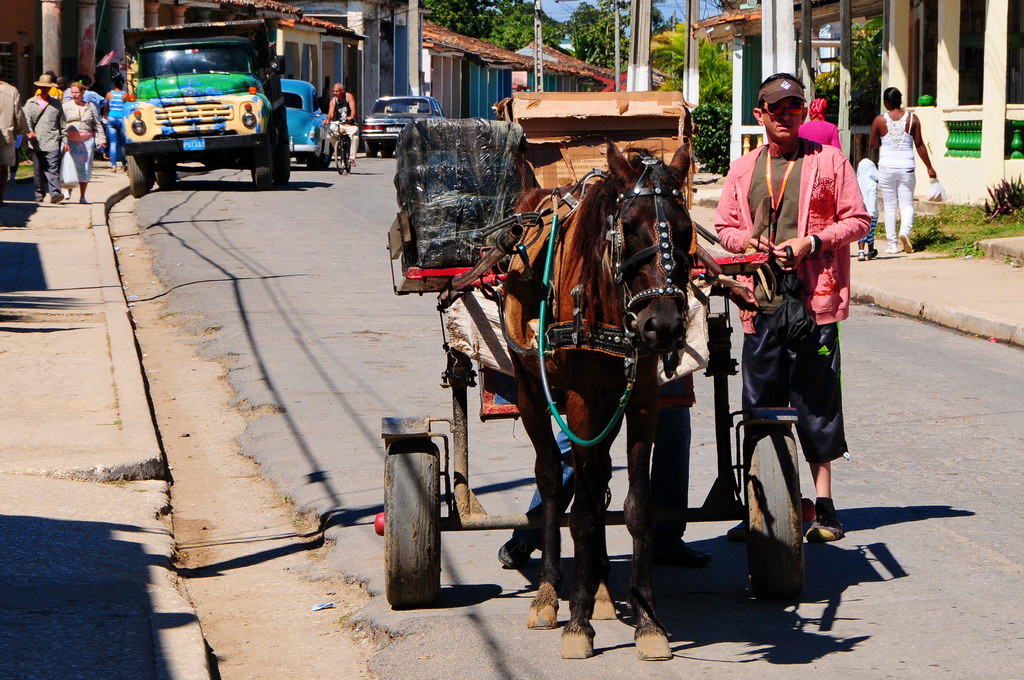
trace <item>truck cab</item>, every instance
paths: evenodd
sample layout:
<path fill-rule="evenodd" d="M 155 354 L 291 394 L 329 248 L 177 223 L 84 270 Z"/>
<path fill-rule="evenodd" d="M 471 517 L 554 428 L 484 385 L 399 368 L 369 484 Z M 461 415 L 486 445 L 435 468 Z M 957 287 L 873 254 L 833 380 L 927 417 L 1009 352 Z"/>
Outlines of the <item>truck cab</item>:
<path fill-rule="evenodd" d="M 140 197 L 151 189 L 155 181 L 162 189 L 175 185 L 178 163 L 199 162 L 207 169 L 228 168 L 249 169 L 257 189 L 263 190 L 289 182 L 290 158 L 285 107 L 280 85 L 281 58 L 271 55 L 266 24 L 261 21 L 236 21 L 125 30 L 128 83 L 124 116 L 129 182 L 133 196 Z"/>

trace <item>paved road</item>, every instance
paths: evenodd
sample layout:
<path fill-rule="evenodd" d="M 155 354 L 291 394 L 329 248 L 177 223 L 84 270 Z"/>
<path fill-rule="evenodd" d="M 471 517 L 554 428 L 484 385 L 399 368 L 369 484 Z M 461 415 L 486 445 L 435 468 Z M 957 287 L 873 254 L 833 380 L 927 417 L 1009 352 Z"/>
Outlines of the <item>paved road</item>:
<path fill-rule="evenodd" d="M 836 499 L 850 535 L 840 544 L 807 547 L 807 582 L 799 605 L 755 602 L 745 583 L 745 549 L 724 540 L 725 523 L 691 525 L 687 538 L 714 556 L 713 567 L 701 570 L 656 569 L 660 610 L 677 658 L 663 665 L 636 662 L 629 627 L 620 622 L 597 622 L 597 658 L 580 662 L 561 661 L 558 632 L 531 632 L 524 627 L 534 572 L 500 570 L 494 553 L 506 534 L 477 532 L 443 535 L 443 604 L 434 610 L 392 612 L 380 596 L 361 615 L 369 623 L 398 637 L 373 659 L 371 669 L 384 678 L 565 678 L 571 673 L 608 678 L 640 673 L 649 678 L 952 677 L 1024 677 L 1020 605 L 1024 584 L 1024 550 L 1013 523 L 1021 513 L 1020 488 L 1024 473 L 1024 353 L 860 306 L 843 326 L 848 433 L 853 457 L 836 465 Z M 448 415 L 450 398 L 438 385 L 443 363 L 437 314 L 431 297 L 393 297 L 384 240 L 395 211 L 392 160 L 365 160 L 352 176 L 296 170 L 290 191 L 251 192 L 247 177 L 226 172 L 183 180 L 176 191 L 155 193 L 139 201 L 137 213 L 169 293 L 170 311 L 190 315 L 206 355 L 228 358 L 239 405 L 255 415 L 243 438 L 243 449 L 301 510 L 312 509 L 328 517 L 332 566 L 380 593 L 383 545 L 371 527 L 382 502 L 383 451 L 378 432 L 382 415 Z M 509 422 L 471 423 L 471 482 L 489 512 L 522 511 L 532 491 L 532 453 L 522 428 Z M 710 381 L 700 378 L 694 420 L 692 498 L 704 494 L 714 473 Z M 626 531 L 619 526 L 610 530 L 614 595 L 623 597 L 628 576 Z M 612 504 L 621 506 L 624 472 L 616 467 Z"/>

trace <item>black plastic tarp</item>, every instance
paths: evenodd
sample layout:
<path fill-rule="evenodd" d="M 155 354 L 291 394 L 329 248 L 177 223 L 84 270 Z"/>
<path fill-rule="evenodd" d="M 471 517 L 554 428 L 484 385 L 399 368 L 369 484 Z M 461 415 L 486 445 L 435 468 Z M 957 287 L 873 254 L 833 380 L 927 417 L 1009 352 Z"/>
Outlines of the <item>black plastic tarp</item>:
<path fill-rule="evenodd" d="M 408 124 L 398 139 L 395 182 L 399 206 L 408 216 L 412 239 L 403 248 L 403 267 L 440 268 L 472 266 L 479 258 L 481 248 L 487 244 L 486 227 L 508 216 L 521 191 L 525 143 L 522 129 L 515 123 L 477 119 L 429 119 Z"/>

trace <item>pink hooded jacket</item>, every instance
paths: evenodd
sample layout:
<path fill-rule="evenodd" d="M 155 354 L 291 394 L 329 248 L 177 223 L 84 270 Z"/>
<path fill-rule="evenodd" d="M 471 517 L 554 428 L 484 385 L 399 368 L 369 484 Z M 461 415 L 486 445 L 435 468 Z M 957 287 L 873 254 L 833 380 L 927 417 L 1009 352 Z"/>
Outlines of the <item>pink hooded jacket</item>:
<path fill-rule="evenodd" d="M 803 301 L 819 325 L 847 319 L 849 305 L 850 265 L 849 244 L 865 236 L 870 228 L 870 218 L 866 210 L 853 167 L 838 149 L 801 139 L 805 155 L 802 163 L 797 232 L 798 237 L 817 235 L 821 240 L 821 249 L 803 259 L 798 268 L 798 274 L 808 292 Z M 755 164 L 765 149 L 762 145 L 733 162 L 726 178 L 715 219 L 715 225 L 724 248 L 735 253 L 744 253 L 746 239 L 753 233 L 753 221 L 748 200 Z M 751 334 L 754 330 L 752 321 L 744 322 L 744 331 Z M 747 285 L 753 289 L 752 278 Z"/>

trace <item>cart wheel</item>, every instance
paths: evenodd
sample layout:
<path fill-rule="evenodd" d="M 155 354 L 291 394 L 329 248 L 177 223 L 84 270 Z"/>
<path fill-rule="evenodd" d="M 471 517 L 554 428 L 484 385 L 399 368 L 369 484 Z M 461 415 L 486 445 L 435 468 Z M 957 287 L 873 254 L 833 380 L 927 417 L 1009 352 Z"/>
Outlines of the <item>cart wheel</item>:
<path fill-rule="evenodd" d="M 747 481 L 749 531 L 747 540 L 748 568 L 753 592 L 758 599 L 789 599 L 797 596 L 802 589 L 804 578 L 803 536 L 801 518 L 802 510 L 799 486 L 799 468 L 792 431 L 772 427 L 770 431 L 752 431 L 747 437 L 747 447 L 754 437 L 759 437 L 754 444 Z"/>
<path fill-rule="evenodd" d="M 384 500 L 385 522 L 385 591 L 388 602 L 396 609 L 430 605 L 438 599 L 440 588 L 440 509 L 439 454 L 436 444 L 426 438 L 414 438 L 396 441 L 389 446 L 385 464 L 385 493 Z"/>

